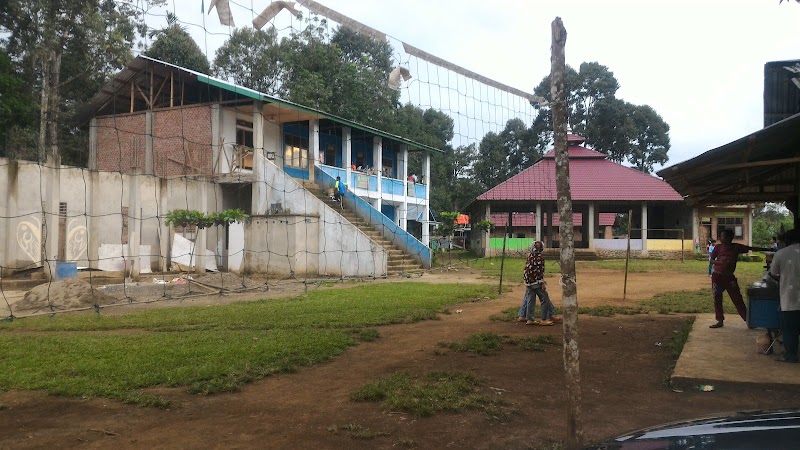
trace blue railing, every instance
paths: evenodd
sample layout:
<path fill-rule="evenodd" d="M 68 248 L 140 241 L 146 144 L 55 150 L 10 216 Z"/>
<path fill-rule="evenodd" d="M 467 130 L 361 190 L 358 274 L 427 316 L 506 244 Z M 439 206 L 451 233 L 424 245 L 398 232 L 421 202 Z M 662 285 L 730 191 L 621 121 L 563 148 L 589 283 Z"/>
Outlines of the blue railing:
<path fill-rule="evenodd" d="M 412 235 L 398 226 L 395 222 L 373 207 L 367 202 L 348 190 L 343 197 L 343 202 L 362 219 L 367 221 L 371 226 L 377 230 L 392 243 L 418 261 L 426 268 L 431 268 L 431 250 Z M 326 170 L 316 167 L 315 172 L 318 182 L 323 187 L 332 186 L 335 180 Z"/>

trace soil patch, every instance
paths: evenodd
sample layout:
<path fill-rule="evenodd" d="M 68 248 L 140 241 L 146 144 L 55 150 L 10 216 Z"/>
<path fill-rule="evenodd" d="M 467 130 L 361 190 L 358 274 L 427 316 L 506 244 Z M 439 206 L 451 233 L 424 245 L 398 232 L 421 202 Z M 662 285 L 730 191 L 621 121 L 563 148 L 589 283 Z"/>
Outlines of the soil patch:
<path fill-rule="evenodd" d="M 489 320 L 490 316 L 519 305 L 524 287 L 517 285 L 498 299 L 470 302 L 450 309 L 456 313 L 440 315 L 440 320 L 379 327 L 380 339 L 358 345 L 326 363 L 254 382 L 238 393 L 209 396 L 189 395 L 184 388 L 158 388 L 146 390 L 174 402 L 170 409 L 141 408 L 105 399 L 54 398 L 38 392 L 12 391 L 0 394 L 0 448 L 324 448 L 328 449 L 375 448 L 550 448 L 566 439 L 566 412 L 561 326 L 539 327 Z M 596 440 L 646 426 L 728 411 L 796 406 L 800 400 L 800 392 L 751 385 L 721 386 L 713 392 L 690 390 L 675 392 L 665 383 L 674 360 L 665 345 L 687 316 L 650 315 L 605 317 L 579 316 L 583 424 L 587 441 Z M 350 395 L 367 383 L 401 370 L 420 377 L 432 371 L 462 371 L 479 379 L 481 393 L 500 399 L 512 414 L 496 419 L 480 411 L 441 413 L 422 418 L 392 410 L 381 403 L 350 401 Z M 516 338 L 534 335 L 550 335 L 558 343 L 541 352 L 529 352 L 508 344 L 493 356 L 477 356 L 441 348 L 438 343 L 461 341 L 478 332 L 504 334 Z M 636 274 L 629 277 L 627 305 L 664 290 L 667 285 L 691 289 L 709 284 L 705 274 Z M 579 275 L 579 301 L 582 306 L 623 302 L 615 283 L 620 274 L 582 271 Z M 475 275 L 465 271 L 424 276 L 411 281 L 463 282 Z M 211 300 L 229 301 L 236 296 L 211 296 Z M 346 430 L 370 430 L 353 434 Z M 555 279 L 550 290 L 557 292 Z"/>
<path fill-rule="evenodd" d="M 70 278 L 40 285 L 27 292 L 21 300 L 15 303 L 15 309 L 24 310 L 37 310 L 46 309 L 61 310 L 87 307 L 95 305 L 104 305 L 114 303 L 117 299 L 92 288 L 91 284 L 76 278 Z"/>

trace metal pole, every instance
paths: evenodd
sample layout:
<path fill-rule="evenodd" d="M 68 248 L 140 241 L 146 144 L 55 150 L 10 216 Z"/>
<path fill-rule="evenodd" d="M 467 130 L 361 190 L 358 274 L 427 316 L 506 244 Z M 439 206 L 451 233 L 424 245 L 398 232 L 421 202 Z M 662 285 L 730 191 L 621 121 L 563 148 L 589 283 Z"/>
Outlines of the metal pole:
<path fill-rule="evenodd" d="M 626 300 L 627 284 L 628 268 L 630 256 L 631 238 L 631 227 L 632 209 L 629 209 L 628 218 L 628 231 L 627 246 L 625 266 L 624 277 L 624 281 L 623 300 Z"/>
<path fill-rule="evenodd" d="M 681 234 L 680 240 L 681 238 L 681 260 L 683 264 L 685 262 L 684 255 L 684 248 L 685 230 L 683 229 L 679 230 L 681 231 L 680 236 Z"/>
<path fill-rule="evenodd" d="M 509 223 L 510 219 L 507 218 L 503 243 L 502 255 L 501 260 L 501 264 L 500 281 L 498 293 L 502 295 L 502 285 L 503 277 L 504 263 L 506 252 L 506 244 L 508 233 Z"/>

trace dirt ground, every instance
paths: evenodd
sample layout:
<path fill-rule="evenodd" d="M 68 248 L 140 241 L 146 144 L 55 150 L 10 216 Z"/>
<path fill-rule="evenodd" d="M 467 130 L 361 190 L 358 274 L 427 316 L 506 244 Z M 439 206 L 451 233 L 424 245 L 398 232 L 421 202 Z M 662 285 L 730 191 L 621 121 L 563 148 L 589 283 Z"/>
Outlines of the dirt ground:
<path fill-rule="evenodd" d="M 510 346 L 493 356 L 474 356 L 437 348 L 438 342 L 462 340 L 475 332 L 489 332 L 518 337 L 545 333 L 561 341 L 561 326 L 541 327 L 489 320 L 489 316 L 519 304 L 524 289 L 519 285 L 499 298 L 452 307 L 463 312 L 440 316 L 441 320 L 379 327 L 380 339 L 354 347 L 324 364 L 254 382 L 238 393 L 208 396 L 191 395 L 180 389 L 148 390 L 174 402 L 171 409 L 136 407 L 105 399 L 54 398 L 39 392 L 0 392 L 0 448 L 416 448 L 549 448 L 566 439 L 566 397 L 561 346 L 549 346 L 546 352 L 525 352 Z M 642 315 L 607 318 L 580 316 L 579 324 L 581 356 L 583 429 L 588 442 L 638 428 L 720 412 L 798 406 L 800 392 L 769 389 L 757 386 L 720 388 L 713 392 L 674 391 L 664 384 L 673 360 L 661 343 L 666 342 L 683 319 L 676 316 Z M 481 412 L 439 413 L 425 419 L 385 409 L 380 403 L 356 403 L 349 400 L 350 394 L 364 384 L 399 370 L 421 375 L 430 371 L 455 370 L 467 372 L 481 380 L 481 391 L 502 400 L 511 415 L 497 420 Z M 583 306 L 631 303 L 665 290 L 692 289 L 708 286 L 708 278 L 702 274 L 648 273 L 630 275 L 627 302 L 622 302 L 622 274 L 600 270 L 579 272 L 579 303 Z M 493 282 L 468 269 L 428 274 L 403 281 L 448 282 Z M 381 435 L 363 441 L 341 427 L 360 426 Z M 549 278 L 555 305 L 561 305 L 557 279 Z M 226 302 L 233 298 L 213 296 L 195 302 Z"/>

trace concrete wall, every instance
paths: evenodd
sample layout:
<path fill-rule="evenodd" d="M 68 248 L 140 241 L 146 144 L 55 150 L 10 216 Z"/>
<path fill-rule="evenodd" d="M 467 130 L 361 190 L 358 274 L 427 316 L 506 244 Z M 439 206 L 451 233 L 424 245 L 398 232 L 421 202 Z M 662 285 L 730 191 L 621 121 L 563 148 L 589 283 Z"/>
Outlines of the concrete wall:
<path fill-rule="evenodd" d="M 86 169 L 63 166 L 58 172 L 31 162 L 0 159 L 0 185 L 6 188 L 7 195 L 0 197 L 0 209 L 6 219 L 0 220 L 0 236 L 4 237 L 1 244 L 0 264 L 12 271 L 41 266 L 42 260 L 41 247 L 43 241 L 63 239 L 65 246 L 64 259 L 78 262 L 79 266 L 98 268 L 98 248 L 105 244 L 126 244 L 129 238 L 127 231 L 138 221 L 141 236 L 140 244 L 151 246 L 150 262 L 153 270 L 159 270 L 162 253 L 162 241 L 169 242 L 169 230 L 162 224 L 167 211 L 175 209 L 195 209 L 214 212 L 221 201 L 221 189 L 215 184 L 201 178 L 186 178 L 166 179 L 142 175 L 124 175 L 117 172 L 99 172 Z M 59 210 L 51 211 L 43 206 L 46 196 L 44 180 L 48 177 L 59 177 L 60 186 L 58 203 L 66 203 L 66 216 L 61 219 L 64 223 L 63 232 L 49 237 L 42 226 L 44 220 L 59 220 Z M 207 230 L 206 247 L 214 250 L 224 235 L 222 230 Z M 138 206 L 132 207 L 133 196 L 131 190 L 138 186 Z"/>
<path fill-rule="evenodd" d="M 289 273 L 298 276 L 320 275 L 325 276 L 383 276 L 387 273 L 388 256 L 385 250 L 334 210 L 321 201 L 269 160 L 264 165 L 266 186 L 264 202 L 270 207 L 267 215 L 253 217 L 245 226 L 245 253 L 242 270 L 246 272 Z"/>

